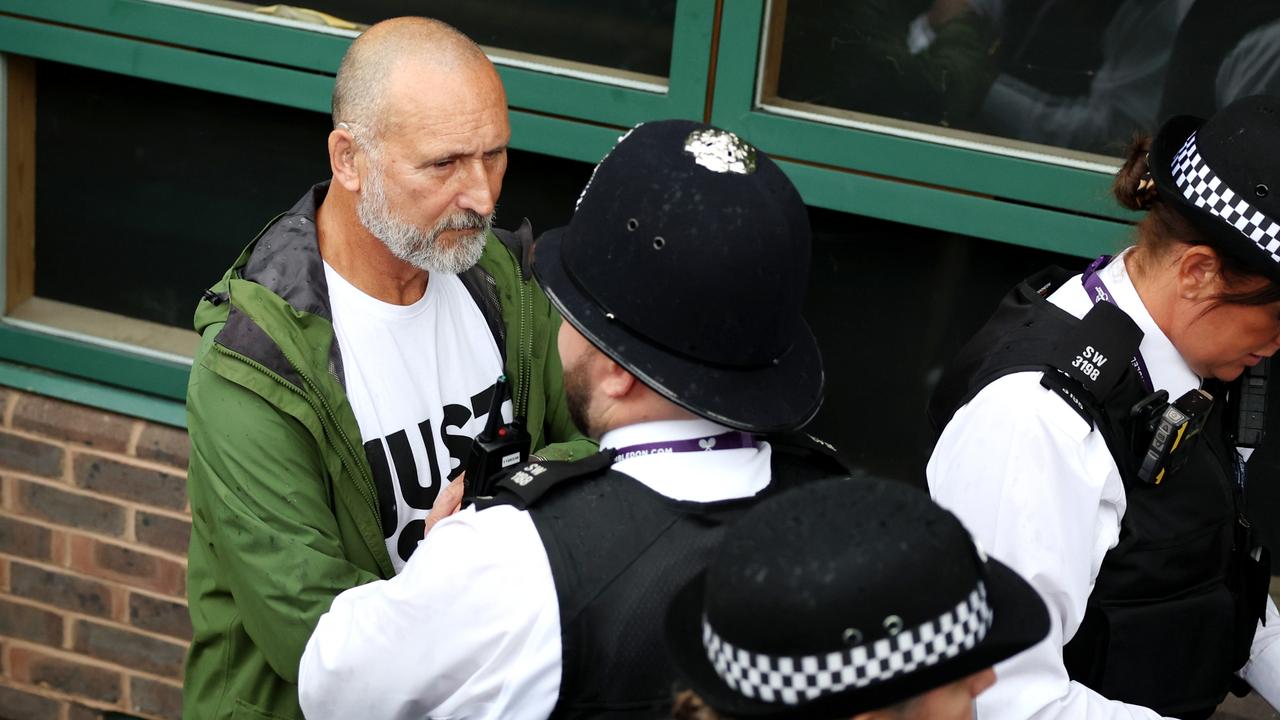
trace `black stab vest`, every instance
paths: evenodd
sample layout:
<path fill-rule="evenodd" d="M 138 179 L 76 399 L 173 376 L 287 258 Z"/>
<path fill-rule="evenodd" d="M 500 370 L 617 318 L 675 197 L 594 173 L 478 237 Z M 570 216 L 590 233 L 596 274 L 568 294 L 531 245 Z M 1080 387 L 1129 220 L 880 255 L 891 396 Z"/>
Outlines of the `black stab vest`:
<path fill-rule="evenodd" d="M 675 592 L 709 564 L 728 524 L 762 500 L 806 481 L 849 474 L 837 457 L 815 450 L 807 443 L 772 436 L 772 480 L 766 489 L 754 497 L 707 503 L 675 501 L 653 491 L 627 475 L 607 468 L 561 484 L 526 504 L 545 549 L 559 600 L 562 652 L 560 694 L 551 718 L 669 718 L 677 684 L 677 675 L 666 653 L 662 634 L 667 606 Z"/>
<path fill-rule="evenodd" d="M 1237 518 L 1242 516 L 1234 479 L 1234 450 L 1223 428 L 1224 386 L 1211 389 L 1216 402 L 1185 463 L 1156 486 L 1136 479 L 1139 455 L 1134 446 L 1131 409 L 1148 395 L 1136 373 L 1126 365 L 1125 376 L 1104 398 L 1094 398 L 1079 386 L 1076 393 L 1085 400 L 1082 414 L 1103 437 L 1122 475 L 1127 501 L 1118 544 L 1106 554 L 1088 601 L 1082 624 L 1062 651 L 1069 676 L 1111 699 L 1149 707 L 1163 715 L 1182 718 L 1208 717 L 1227 694 L 1235 671 L 1247 660 L 1261 597 L 1256 582 L 1246 591 L 1237 564 Z M 1037 274 L 1015 288 L 944 374 L 929 406 L 930 419 L 939 433 L 955 412 L 989 383 L 1007 374 L 1023 371 L 1057 372 L 1052 367 L 1058 345 L 1081 321 L 1044 299 L 1073 274 L 1056 268 Z"/>

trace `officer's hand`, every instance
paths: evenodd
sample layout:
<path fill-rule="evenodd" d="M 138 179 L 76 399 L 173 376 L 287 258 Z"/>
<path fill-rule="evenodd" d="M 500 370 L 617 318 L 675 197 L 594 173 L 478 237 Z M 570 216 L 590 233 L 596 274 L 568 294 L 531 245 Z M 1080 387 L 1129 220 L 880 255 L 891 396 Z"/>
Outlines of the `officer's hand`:
<path fill-rule="evenodd" d="M 438 521 L 455 513 L 460 509 L 464 490 L 464 481 L 465 472 L 442 488 L 434 502 L 425 520 L 424 537 Z"/>

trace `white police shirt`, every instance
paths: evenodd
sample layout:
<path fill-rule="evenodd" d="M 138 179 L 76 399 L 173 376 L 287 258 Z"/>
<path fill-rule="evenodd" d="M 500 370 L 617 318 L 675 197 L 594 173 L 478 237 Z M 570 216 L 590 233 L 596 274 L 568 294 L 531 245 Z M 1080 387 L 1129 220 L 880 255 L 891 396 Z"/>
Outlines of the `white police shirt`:
<path fill-rule="evenodd" d="M 1159 718 L 1151 709 L 1109 700 L 1083 685 L 1070 680 L 1062 660 L 1062 648 L 1077 632 L 1105 554 L 1117 544 L 1127 502 L 1120 474 L 1104 442 L 1065 401 L 1039 384 L 1039 371 L 1009 374 L 991 383 L 956 413 L 941 435 L 927 466 L 928 485 L 935 501 L 954 512 L 989 553 L 1012 567 L 1038 590 L 1050 610 L 1050 633 L 1044 641 L 996 667 L 997 683 L 977 699 L 977 714 L 982 720 Z M 1126 272 L 1122 254 L 1099 272 L 1114 300 L 1145 332 L 1139 348 L 1155 385 L 1178 397 L 1201 383 L 1149 315 Z M 1280 618 L 1269 600 L 1266 627 L 1259 627 L 1243 677 L 1274 707 L 1280 702 Z M 1049 296 L 1049 301 L 1080 318 L 1093 306 L 1078 275 Z"/>
<path fill-rule="evenodd" d="M 508 505 L 477 512 L 470 508 L 438 523 L 417 548 L 401 573 L 392 579 L 373 582 L 341 593 L 320 620 L 303 654 L 299 674 L 299 699 L 308 720 L 371 718 L 390 720 L 414 718 L 547 718 L 559 696 L 561 661 L 559 610 L 553 578 L 543 546 L 528 513 Z M 769 485 L 771 449 L 765 442 L 753 448 L 637 456 L 616 463 L 613 467 L 665 496 L 679 500 L 706 502 L 753 496 Z M 601 447 L 617 447 L 718 435 L 729 429 L 704 419 L 640 423 L 612 430 L 601 438 Z"/>

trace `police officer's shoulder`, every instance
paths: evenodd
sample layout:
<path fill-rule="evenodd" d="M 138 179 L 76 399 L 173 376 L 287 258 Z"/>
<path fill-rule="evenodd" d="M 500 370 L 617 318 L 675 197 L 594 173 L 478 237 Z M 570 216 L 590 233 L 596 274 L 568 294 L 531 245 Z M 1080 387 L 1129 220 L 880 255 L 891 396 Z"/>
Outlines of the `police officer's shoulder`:
<path fill-rule="evenodd" d="M 775 455 L 779 454 L 806 464 L 825 474 L 836 475 L 846 475 L 854 472 L 853 463 L 834 445 L 811 434 L 799 431 L 780 433 L 773 433 L 765 436 Z"/>
<path fill-rule="evenodd" d="M 521 509 L 527 509 L 558 487 L 574 482 L 602 476 L 611 468 L 614 458 L 613 450 L 605 450 L 578 460 L 566 461 L 535 460 L 506 472 L 495 482 L 496 492 L 492 497 L 477 499 L 476 504 L 478 509 L 502 505 L 511 505 Z"/>
<path fill-rule="evenodd" d="M 1130 317 L 1111 303 L 1099 302 L 1058 342 L 1050 357 L 1049 367 L 1042 376 L 1041 385 L 1055 394 L 1091 426 L 1095 423 L 1099 404 L 1105 402 L 1129 370 L 1131 359 L 1137 352 L 1144 333 Z"/>

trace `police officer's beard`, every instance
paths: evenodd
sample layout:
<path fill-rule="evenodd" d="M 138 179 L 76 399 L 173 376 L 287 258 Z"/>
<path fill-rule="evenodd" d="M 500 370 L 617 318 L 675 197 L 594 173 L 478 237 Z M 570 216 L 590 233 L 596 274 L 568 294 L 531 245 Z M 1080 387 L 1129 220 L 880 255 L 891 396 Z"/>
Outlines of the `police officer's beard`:
<path fill-rule="evenodd" d="M 426 231 L 396 216 L 390 207 L 386 197 L 384 181 L 380 172 L 370 172 L 367 178 L 357 206 L 359 222 L 373 235 L 383 242 L 392 254 L 404 262 L 431 273 L 456 275 L 474 266 L 482 254 L 487 234 L 492 225 L 494 215 L 484 216 L 468 209 L 441 218 L 433 227 Z M 474 232 L 463 234 L 448 246 L 440 242 L 440 236 L 447 230 L 473 230 Z"/>
<path fill-rule="evenodd" d="M 586 364 L 587 357 L 580 357 L 572 367 L 566 367 L 563 374 L 564 380 L 563 387 L 566 400 L 566 407 L 575 426 L 589 437 L 598 439 L 598 435 L 592 425 L 589 412 L 591 395 L 591 390 L 588 371 Z"/>

